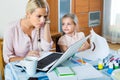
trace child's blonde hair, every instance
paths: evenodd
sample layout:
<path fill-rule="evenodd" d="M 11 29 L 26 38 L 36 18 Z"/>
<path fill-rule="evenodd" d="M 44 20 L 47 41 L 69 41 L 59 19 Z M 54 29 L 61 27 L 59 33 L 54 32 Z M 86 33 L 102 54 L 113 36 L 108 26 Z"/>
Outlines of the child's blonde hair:
<path fill-rule="evenodd" d="M 65 14 L 62 18 L 62 19 L 66 18 L 70 18 L 74 21 L 73 22 L 76 26 L 76 31 L 79 31 L 78 23 L 78 19 L 76 15 L 71 13 L 67 13 L 69 14 Z"/>

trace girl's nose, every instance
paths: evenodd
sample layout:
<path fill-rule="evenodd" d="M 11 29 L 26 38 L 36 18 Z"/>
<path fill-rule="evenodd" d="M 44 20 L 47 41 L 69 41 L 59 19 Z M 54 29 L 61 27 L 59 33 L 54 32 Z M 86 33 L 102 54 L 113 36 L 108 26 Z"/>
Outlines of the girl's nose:
<path fill-rule="evenodd" d="M 68 25 L 64 25 L 65 27 L 66 29 Z"/>

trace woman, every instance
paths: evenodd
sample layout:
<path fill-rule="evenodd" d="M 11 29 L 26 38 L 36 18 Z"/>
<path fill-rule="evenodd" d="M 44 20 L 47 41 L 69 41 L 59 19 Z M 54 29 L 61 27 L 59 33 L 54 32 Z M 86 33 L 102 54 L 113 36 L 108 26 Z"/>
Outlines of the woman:
<path fill-rule="evenodd" d="M 15 21 L 10 24 L 9 23 L 9 27 L 4 36 L 3 50 L 3 54 L 4 60 L 6 63 L 14 61 L 18 61 L 21 60 L 27 56 L 34 56 L 39 57 L 39 55 L 41 52 L 42 51 L 49 51 L 52 45 L 52 41 L 50 33 L 49 24 L 50 23 L 49 18 L 49 7 L 47 2 L 45 1 L 47 0 L 29 0 L 26 7 L 26 17 L 23 18 L 19 20 Z"/>
<path fill-rule="evenodd" d="M 64 33 L 64 35 L 60 37 L 60 39 L 58 41 L 58 45 L 59 45 L 62 52 L 65 52 L 68 48 L 69 47 L 73 44 L 79 40 L 83 39 L 84 37 L 85 39 L 85 36 L 83 32 L 79 32 L 77 31 L 78 29 L 78 20 L 76 15 L 74 14 L 65 14 L 62 18 L 62 30 Z M 86 42 L 81 46 L 83 47 L 80 47 L 79 51 L 85 50 L 89 48 L 90 46 L 88 42 Z"/>

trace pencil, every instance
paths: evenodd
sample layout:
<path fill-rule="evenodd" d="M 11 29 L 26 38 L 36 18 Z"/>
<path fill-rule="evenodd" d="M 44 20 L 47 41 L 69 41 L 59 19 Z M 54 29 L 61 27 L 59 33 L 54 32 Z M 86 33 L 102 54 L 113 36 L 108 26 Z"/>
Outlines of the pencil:
<path fill-rule="evenodd" d="M 84 64 L 82 57 L 81 58 L 81 63 Z"/>

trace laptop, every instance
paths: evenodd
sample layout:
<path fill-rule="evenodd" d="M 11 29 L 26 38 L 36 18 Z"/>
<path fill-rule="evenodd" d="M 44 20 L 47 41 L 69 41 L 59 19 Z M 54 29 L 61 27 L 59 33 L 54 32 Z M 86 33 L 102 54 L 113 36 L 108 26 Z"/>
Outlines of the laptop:
<path fill-rule="evenodd" d="M 87 37 L 83 38 L 83 39 L 76 42 L 69 47 L 66 51 L 67 52 L 61 53 L 52 53 L 43 58 L 38 61 L 37 69 L 42 71 L 49 72 L 51 71 L 56 67 L 65 61 L 69 58 L 72 57 L 76 52 L 77 54 L 78 49 L 83 45 L 83 43 L 87 41 L 87 40 L 90 36 L 89 34 Z"/>

